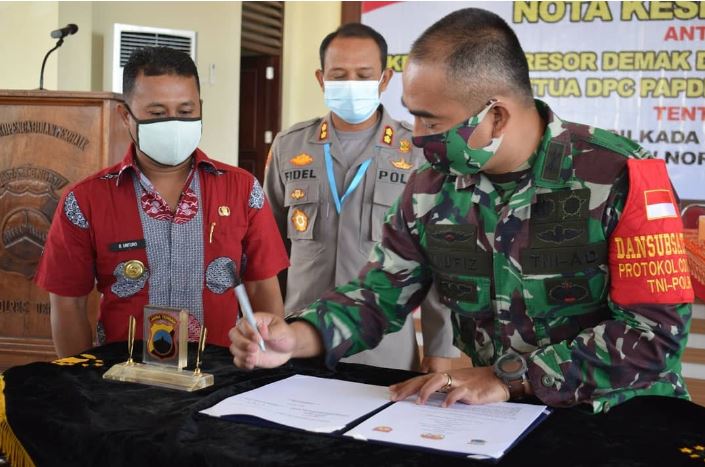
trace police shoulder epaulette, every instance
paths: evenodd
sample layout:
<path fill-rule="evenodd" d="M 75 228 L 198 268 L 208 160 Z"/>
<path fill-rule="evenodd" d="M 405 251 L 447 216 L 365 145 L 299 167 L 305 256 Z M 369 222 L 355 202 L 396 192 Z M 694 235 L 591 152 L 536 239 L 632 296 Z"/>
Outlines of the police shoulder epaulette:
<path fill-rule="evenodd" d="M 298 132 L 319 124 L 322 119 L 321 117 L 317 117 L 309 120 L 297 123 L 285 130 L 281 131 L 280 135 L 282 136 Z"/>
<path fill-rule="evenodd" d="M 401 127 L 411 132 L 413 132 L 413 124 L 410 123 L 402 120 L 398 122 L 399 123 Z"/>
<path fill-rule="evenodd" d="M 628 158 L 634 158 L 641 159 L 654 157 L 649 152 L 633 140 L 612 132 L 598 128 L 591 128 L 585 125 L 580 125 L 589 130 L 578 132 L 586 142 L 596 145 Z M 581 135 L 589 135 L 586 137 Z"/>

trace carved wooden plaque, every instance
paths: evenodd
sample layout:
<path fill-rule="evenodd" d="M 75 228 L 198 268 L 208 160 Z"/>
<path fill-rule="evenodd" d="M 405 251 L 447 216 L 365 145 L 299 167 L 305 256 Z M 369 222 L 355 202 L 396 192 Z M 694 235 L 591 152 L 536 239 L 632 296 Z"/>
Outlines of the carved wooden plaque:
<path fill-rule="evenodd" d="M 56 207 L 63 192 L 69 185 L 122 159 L 130 138 L 120 121 L 116 108 L 121 96 L 110 93 L 55 92 L 41 91 L 0 91 L 0 369 L 37 360 L 49 360 L 55 358 L 50 329 L 48 294 L 37 287 L 32 281 Z M 98 298 L 94 291 L 89 303 L 92 324 L 96 321 Z"/>

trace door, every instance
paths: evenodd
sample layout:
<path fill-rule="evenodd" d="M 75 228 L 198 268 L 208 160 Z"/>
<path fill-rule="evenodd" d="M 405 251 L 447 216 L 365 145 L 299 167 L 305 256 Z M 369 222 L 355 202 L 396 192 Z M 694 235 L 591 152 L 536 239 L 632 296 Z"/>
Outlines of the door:
<path fill-rule="evenodd" d="M 258 55 L 256 56 L 242 56 L 241 61 L 240 90 L 239 157 L 239 166 L 253 173 L 262 184 L 264 172 L 267 156 L 273 139 L 280 128 L 280 56 Z"/>

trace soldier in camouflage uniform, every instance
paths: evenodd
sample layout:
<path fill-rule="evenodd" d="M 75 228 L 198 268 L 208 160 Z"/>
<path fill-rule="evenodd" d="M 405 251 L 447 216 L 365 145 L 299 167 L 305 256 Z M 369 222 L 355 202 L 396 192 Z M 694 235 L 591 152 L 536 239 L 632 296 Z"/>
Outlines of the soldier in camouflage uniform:
<path fill-rule="evenodd" d="M 550 406 L 571 406 L 587 402 L 596 413 L 638 395 L 662 395 L 689 398 L 679 367 L 690 324 L 692 293 L 686 269 L 635 275 L 643 251 L 644 266 L 682 264 L 681 227 L 663 162 L 655 160 L 634 142 L 597 128 L 561 121 L 544 102 L 533 101 L 524 52 L 511 29 L 497 15 L 476 8 L 454 12 L 430 27 L 413 45 L 404 75 L 404 101 L 416 119 L 414 144 L 423 147 L 429 164 L 419 168 L 386 218 L 382 243 L 374 249 L 357 279 L 328 293 L 302 313 L 299 322 L 288 323 L 264 313 L 257 318 L 275 345 L 269 355 L 258 352 L 249 328 L 231 331 L 236 364 L 246 367 L 279 365 L 291 356 L 325 355 L 326 365 L 333 366 L 340 358 L 376 345 L 383 333 L 397 329 L 434 282 L 444 303 L 452 309 L 456 345 L 472 357 L 474 367 L 420 376 L 391 387 L 394 401 L 416 393 L 422 403 L 437 389 L 448 392 L 445 402 L 490 403 L 533 394 Z M 672 201 L 649 204 L 654 194 Z M 675 286 L 653 288 L 667 279 Z M 511 369 L 500 364 L 508 361 L 517 365 Z"/>

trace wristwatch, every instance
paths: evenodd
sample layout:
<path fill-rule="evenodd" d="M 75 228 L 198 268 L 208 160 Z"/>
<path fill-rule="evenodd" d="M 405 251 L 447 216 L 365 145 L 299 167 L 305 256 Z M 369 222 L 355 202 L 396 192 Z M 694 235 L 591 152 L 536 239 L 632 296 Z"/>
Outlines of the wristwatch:
<path fill-rule="evenodd" d="M 502 380 L 509 390 L 510 400 L 522 399 L 527 394 L 526 386 L 528 382 L 526 375 L 528 370 L 527 362 L 523 356 L 517 353 L 509 352 L 499 357 L 493 366 L 494 373 L 498 378 Z"/>

